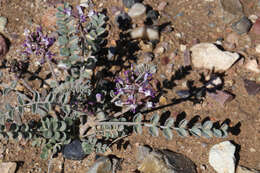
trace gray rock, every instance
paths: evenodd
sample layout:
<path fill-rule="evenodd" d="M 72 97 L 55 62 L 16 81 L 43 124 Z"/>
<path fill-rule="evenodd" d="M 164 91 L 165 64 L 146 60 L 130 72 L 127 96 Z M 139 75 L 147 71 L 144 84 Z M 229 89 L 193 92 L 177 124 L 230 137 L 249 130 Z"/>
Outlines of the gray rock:
<path fill-rule="evenodd" d="M 137 17 L 143 15 L 146 11 L 146 7 L 142 4 L 140 3 L 136 3 L 129 9 L 128 14 L 130 17 Z"/>
<path fill-rule="evenodd" d="M 190 49 L 192 53 L 191 55 L 192 57 L 192 62 L 196 68 L 204 68 L 212 70 L 213 69 L 217 71 L 224 71 L 229 69 L 239 58 L 239 54 L 235 53 L 232 53 L 227 51 L 223 51 L 217 48 L 217 46 L 211 43 L 200 43 L 191 47 L 191 49 Z"/>
<path fill-rule="evenodd" d="M 0 172 L 3 173 L 15 173 L 15 172 L 17 165 L 15 162 L 2 162 L 0 165 Z"/>
<path fill-rule="evenodd" d="M 243 7 L 239 0 L 220 0 L 222 6 L 224 10 L 230 13 L 235 15 L 239 15 L 243 14 Z"/>
<path fill-rule="evenodd" d="M 88 173 L 115 173 L 115 171 L 119 168 L 120 164 L 120 159 L 119 159 L 115 157 L 102 156 L 98 158 L 95 162 L 89 169 L 87 172 Z"/>
<path fill-rule="evenodd" d="M 233 30 L 239 34 L 241 34 L 249 32 L 250 28 L 251 30 L 252 25 L 251 21 L 245 16 L 244 16 L 236 22 L 232 24 L 232 26 Z"/>
<path fill-rule="evenodd" d="M 183 155 L 178 153 L 167 150 L 153 150 L 148 147 L 143 146 L 139 146 L 137 156 L 137 160 L 141 162 L 138 168 L 139 171 L 143 173 L 196 173 L 196 167 L 195 165 L 190 159 Z"/>
<path fill-rule="evenodd" d="M 2 16 L 0 16 L 0 32 L 4 32 L 5 27 L 6 27 L 7 22 L 7 18 Z"/>
<path fill-rule="evenodd" d="M 210 150 L 209 155 L 209 162 L 210 164 L 214 169 L 217 173 L 235 173 L 235 163 L 236 159 L 234 155 L 235 153 L 236 147 L 229 141 L 226 141 L 222 142 L 213 146 Z"/>
<path fill-rule="evenodd" d="M 141 2 L 138 0 L 123 0 L 123 2 L 122 0 L 123 4 L 126 8 L 130 8 L 136 3 Z"/>
<path fill-rule="evenodd" d="M 67 159 L 74 160 L 81 160 L 85 158 L 86 156 L 86 155 L 83 150 L 81 142 L 79 140 L 75 140 L 73 141 L 69 144 L 65 145 L 62 151 L 63 156 Z"/>

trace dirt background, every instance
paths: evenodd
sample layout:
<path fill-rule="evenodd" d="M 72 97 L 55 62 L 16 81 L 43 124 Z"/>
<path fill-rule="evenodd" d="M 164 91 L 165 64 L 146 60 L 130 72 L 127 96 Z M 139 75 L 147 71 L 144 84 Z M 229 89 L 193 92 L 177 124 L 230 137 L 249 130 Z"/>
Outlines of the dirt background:
<path fill-rule="evenodd" d="M 208 162 L 208 156 L 209 150 L 213 145 L 223 141 L 230 140 L 237 144 L 239 151 L 239 159 L 238 164 L 251 168 L 260 169 L 260 95 L 249 96 L 244 88 L 243 79 L 255 79 L 260 77 L 245 69 L 243 63 L 237 63 L 229 70 L 224 74 L 224 85 L 223 90 L 229 91 L 235 95 L 235 99 L 228 103 L 223 107 L 211 99 L 207 97 L 202 104 L 193 105 L 191 102 L 185 102 L 178 104 L 171 105 L 171 100 L 177 97 L 175 93 L 176 89 L 184 89 L 185 81 L 189 80 L 193 80 L 199 85 L 200 73 L 208 73 L 207 71 L 193 68 L 185 78 L 174 82 L 178 85 L 172 89 L 164 89 L 167 91 L 166 98 L 166 107 L 157 111 L 161 113 L 164 111 L 171 111 L 171 116 L 175 117 L 180 113 L 184 111 L 188 120 L 197 115 L 203 120 L 205 117 L 209 117 L 214 121 L 218 121 L 222 122 L 227 119 L 231 120 L 230 126 L 241 130 L 237 133 L 229 134 L 228 138 L 222 139 L 214 138 L 210 139 L 191 137 L 183 138 L 175 134 L 174 139 L 168 142 L 164 137 L 151 137 L 145 129 L 144 135 L 138 135 L 134 134 L 124 139 L 127 145 L 121 145 L 116 144 L 112 146 L 112 154 L 124 159 L 122 166 L 122 173 L 131 172 L 135 172 L 138 165 L 135 158 L 136 148 L 136 144 L 144 144 L 155 148 L 168 149 L 184 154 L 194 161 L 197 166 L 199 172 L 214 173 Z M 202 42 L 214 42 L 220 38 L 224 39 L 232 32 L 231 25 L 224 22 L 222 18 L 223 12 L 217 0 L 212 2 L 204 0 L 181 0 L 175 1 L 169 0 L 165 0 L 168 4 L 163 11 L 160 12 L 160 19 L 154 24 L 159 25 L 170 21 L 174 31 L 170 32 L 166 30 L 161 33 L 161 40 L 158 47 L 164 42 L 168 42 L 169 46 L 165 53 L 155 58 L 154 62 L 158 65 L 159 69 L 157 77 L 160 81 L 171 76 L 165 72 L 166 67 L 161 62 L 161 58 L 169 56 L 183 44 L 190 47 L 197 38 Z M 0 0 L 0 16 L 8 17 L 8 22 L 6 30 L 3 34 L 11 41 L 11 46 L 6 58 L 9 59 L 18 58 L 22 42 L 25 37 L 23 33 L 25 29 L 34 30 L 37 25 L 41 24 L 41 17 L 52 5 L 53 1 L 29 0 Z M 0 149 L 3 151 L 1 157 L 2 161 L 16 161 L 19 165 L 17 173 L 38 173 L 47 171 L 48 162 L 40 159 L 40 149 L 34 148 L 28 143 L 17 143 L 14 141 L 5 142 L 1 140 Z M 87 171 L 89 166 L 94 162 L 95 155 L 93 154 L 81 161 L 74 161 L 64 160 L 61 155 L 53 160 L 53 172 L 78 173 L 83 173 Z M 99 9 L 106 8 L 109 17 L 110 31 L 108 38 L 108 46 L 113 45 L 115 40 L 119 39 L 119 31 L 114 22 L 114 16 L 111 12 L 112 6 L 117 6 L 124 9 L 120 0 L 97 0 L 93 2 L 96 4 L 95 9 Z M 260 61 L 259 55 L 255 51 L 255 45 L 248 35 L 244 34 L 239 36 L 240 43 L 237 47 L 232 49 L 232 51 L 241 51 L 246 55 L 246 59 L 252 57 L 256 58 Z M 242 1 L 246 15 L 257 14 L 256 1 L 247 1 Z M 175 70 L 183 64 L 183 53 L 179 52 L 177 57 L 174 60 Z M 160 1 L 156 0 L 144 0 L 143 4 L 148 4 L 156 10 Z M 4 82 L 9 82 L 13 79 L 8 76 L 8 72 L 3 70 L 5 77 Z M 140 43 L 141 50 L 137 54 L 150 49 Z M 12 101 L 12 96 L 0 101 L 1 104 L 7 100 Z M 78 4 L 77 0 L 71 3 Z M 177 36 L 181 34 L 181 39 Z M 31 71 L 35 71 L 33 66 Z M 37 87 L 37 81 L 34 86 Z M 206 170 L 201 168 L 205 166 Z"/>

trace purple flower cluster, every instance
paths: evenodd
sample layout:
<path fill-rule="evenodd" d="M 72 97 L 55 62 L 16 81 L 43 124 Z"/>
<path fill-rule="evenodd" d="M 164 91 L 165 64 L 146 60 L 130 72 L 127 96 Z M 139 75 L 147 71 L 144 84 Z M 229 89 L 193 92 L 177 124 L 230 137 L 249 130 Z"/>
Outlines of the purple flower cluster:
<path fill-rule="evenodd" d="M 150 99 L 155 97 L 156 92 L 152 86 L 151 83 L 153 73 L 147 72 L 147 71 L 140 74 L 138 71 L 134 71 L 131 67 L 131 70 L 128 70 L 124 72 L 124 78 L 117 77 L 115 81 L 116 83 L 116 90 L 114 93 L 115 96 L 113 100 L 115 104 L 116 105 L 122 107 L 130 107 L 133 112 L 135 112 L 135 109 L 139 106 L 145 106 L 148 108 L 150 108 L 154 106 L 153 102 L 149 101 Z"/>
<path fill-rule="evenodd" d="M 26 39 L 23 45 L 23 46 L 25 49 L 25 51 L 23 53 L 28 56 L 32 54 L 34 54 L 38 56 L 42 56 L 41 63 L 42 65 L 45 61 L 46 56 L 47 58 L 51 59 L 54 55 L 49 49 L 54 43 L 55 42 L 55 38 L 51 37 L 47 37 L 49 36 L 43 34 L 42 31 L 41 27 L 36 28 L 36 32 L 30 33 L 29 29 L 25 31 L 26 37 Z"/>

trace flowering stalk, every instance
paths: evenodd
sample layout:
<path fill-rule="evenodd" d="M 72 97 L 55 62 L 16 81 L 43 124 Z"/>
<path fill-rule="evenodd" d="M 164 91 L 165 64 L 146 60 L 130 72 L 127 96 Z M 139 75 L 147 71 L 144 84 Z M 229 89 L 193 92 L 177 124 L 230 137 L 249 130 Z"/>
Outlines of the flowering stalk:
<path fill-rule="evenodd" d="M 115 105 L 122 107 L 126 106 L 131 108 L 130 109 L 135 113 L 135 109 L 139 106 L 143 106 L 146 102 L 146 107 L 148 108 L 153 107 L 153 103 L 148 99 L 156 97 L 155 96 L 155 91 L 150 83 L 152 79 L 152 75 L 153 74 L 148 71 L 144 71 L 140 75 L 138 71 L 134 71 L 132 67 L 131 70 L 128 70 L 124 72 L 124 78 L 117 77 L 115 83 L 116 81 L 116 90 L 114 93 L 115 97 L 111 100 L 115 103 Z"/>

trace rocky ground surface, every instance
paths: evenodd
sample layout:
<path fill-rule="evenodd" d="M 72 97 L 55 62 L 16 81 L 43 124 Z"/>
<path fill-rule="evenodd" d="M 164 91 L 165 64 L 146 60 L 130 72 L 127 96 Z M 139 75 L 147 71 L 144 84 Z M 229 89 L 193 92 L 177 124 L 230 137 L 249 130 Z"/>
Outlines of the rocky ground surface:
<path fill-rule="evenodd" d="M 231 128 L 228 138 L 203 138 L 189 137 L 183 138 L 176 135 L 169 141 L 161 136 L 152 138 L 146 129 L 142 135 L 133 134 L 114 144 L 111 151 L 100 157 L 95 162 L 96 156 L 92 154 L 80 161 L 64 159 L 61 153 L 52 160 L 51 168 L 52 172 L 79 173 L 98 172 L 98 168 L 111 173 L 116 166 L 122 167 L 116 172 L 138 172 L 153 173 L 158 169 L 162 172 L 169 172 L 173 170 L 179 173 L 190 172 L 208 173 L 219 172 L 237 173 L 256 172 L 260 169 L 260 69 L 259 63 L 260 59 L 260 0 L 180 0 L 176 1 L 168 0 L 145 0 L 138 4 L 133 5 L 135 0 L 93 0 L 94 5 L 92 8 L 99 11 L 105 10 L 109 18 L 109 25 L 108 46 L 115 46 L 119 38 L 120 30 L 116 21 L 117 17 L 123 12 L 128 13 L 128 17 L 132 18 L 134 25 L 131 34 L 132 38 L 141 40 L 138 44 L 139 50 L 135 52 L 139 62 L 154 63 L 158 66 L 157 78 L 164 84 L 163 89 L 166 94 L 160 98 L 159 104 L 163 107 L 157 110 L 160 114 L 168 111 L 172 117 L 182 114 L 187 120 L 197 116 L 202 120 L 208 117 L 215 122 L 228 121 Z M 21 52 L 25 29 L 31 30 L 40 25 L 51 34 L 55 27 L 55 11 L 54 6 L 60 2 L 55 0 L 0 0 L 0 60 L 4 58 L 8 60 L 17 58 Z M 48 172 L 48 162 L 40 159 L 40 149 L 31 147 L 30 143 L 18 143 L 14 141 L 0 141 L 0 173 L 8 173 L 29 173 Z M 190 100 L 178 103 L 174 102 L 174 98 L 185 98 L 188 93 L 182 91 L 188 89 L 191 80 L 194 86 L 201 86 L 201 73 L 208 79 L 213 72 L 218 77 L 214 84 L 222 86 L 214 93 L 207 93 L 202 103 L 193 104 Z M 159 42 L 155 48 L 141 39 L 146 36 L 150 39 L 159 38 Z M 188 67 L 181 70 L 186 72 L 185 78 L 178 78 L 176 70 L 183 66 Z M 8 73 L 0 68 L 3 75 L 3 82 L 8 83 L 12 80 Z M 0 109 L 6 101 L 14 100 L 11 96 L 7 98 L 0 97 Z M 33 82 L 33 87 L 40 87 L 37 79 Z M 177 167 L 185 163 L 185 167 L 182 172 Z M 70 0 L 71 4 L 76 5 L 81 2 Z M 144 21 L 145 16 L 150 16 L 151 21 Z M 152 26 L 150 30 L 145 27 L 152 22 Z M 156 165 L 151 171 L 149 165 Z M 37 71 L 32 66 L 32 72 Z M 82 4 L 88 0 L 81 0 Z M 159 36 L 156 32 L 159 27 Z M 40 75 L 45 73 L 43 69 Z M 151 147 L 143 147 L 144 144 Z M 146 10 L 151 12 L 145 14 Z"/>

